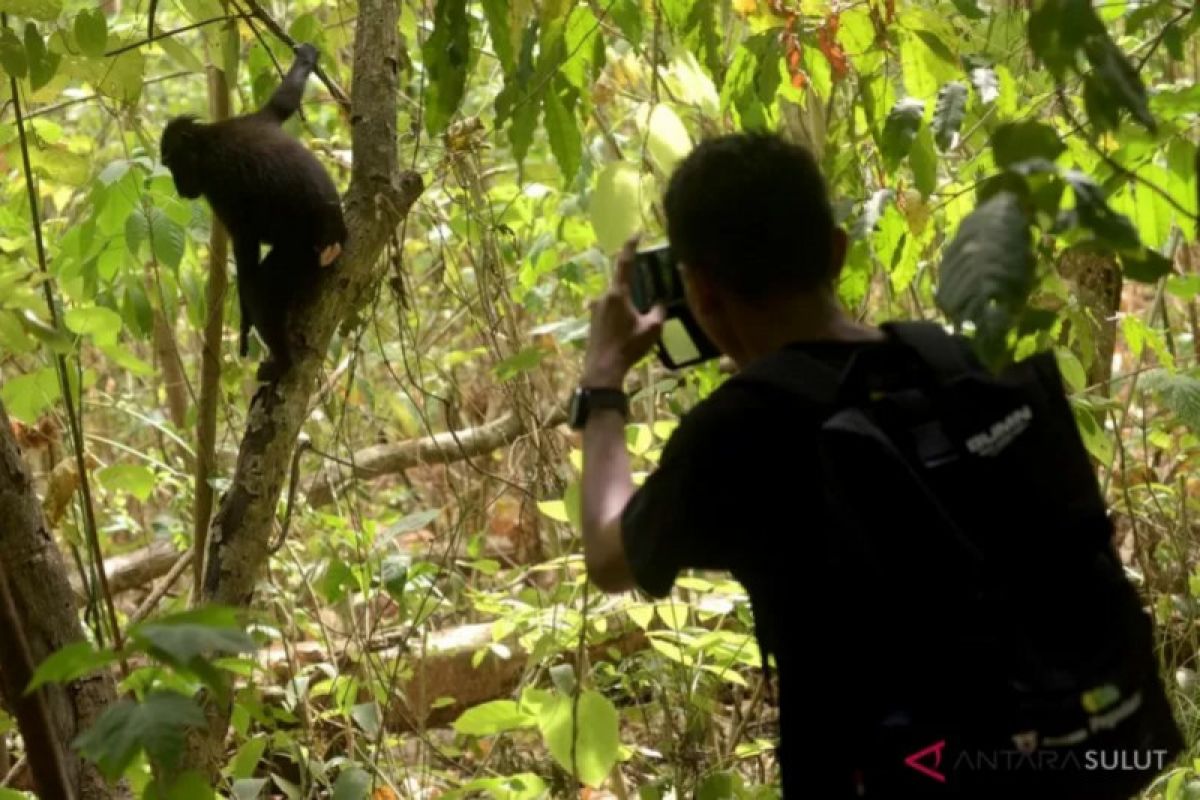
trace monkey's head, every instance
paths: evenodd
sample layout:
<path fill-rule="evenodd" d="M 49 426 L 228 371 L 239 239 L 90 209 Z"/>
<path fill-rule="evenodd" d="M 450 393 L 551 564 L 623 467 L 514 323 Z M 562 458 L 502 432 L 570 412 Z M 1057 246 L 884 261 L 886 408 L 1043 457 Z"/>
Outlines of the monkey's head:
<path fill-rule="evenodd" d="M 171 173 L 178 193 L 185 198 L 194 199 L 201 196 L 204 183 L 203 171 L 200 166 L 202 160 L 203 134 L 202 126 L 191 116 L 182 116 L 171 120 L 164 129 L 161 139 L 160 148 L 161 161 Z"/>

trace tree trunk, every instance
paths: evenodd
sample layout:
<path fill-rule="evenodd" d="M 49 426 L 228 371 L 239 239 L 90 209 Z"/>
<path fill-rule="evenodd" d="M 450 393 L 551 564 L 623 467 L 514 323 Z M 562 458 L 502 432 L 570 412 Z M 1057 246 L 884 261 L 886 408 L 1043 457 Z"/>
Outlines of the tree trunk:
<path fill-rule="evenodd" d="M 305 325 L 288 333 L 296 357 L 291 369 L 276 382 L 261 386 L 253 398 L 232 481 L 210 526 L 204 572 L 203 601 L 228 606 L 248 606 L 267 562 L 277 506 L 297 436 L 309 412 L 309 404 L 328 345 L 337 326 L 365 301 L 377 279 L 375 268 L 384 247 L 395 228 L 423 190 L 422 178 L 414 172 L 399 173 L 396 124 L 398 88 L 396 60 L 399 4 L 396 0 L 362 0 L 359 4 L 353 73 L 351 114 L 353 161 L 350 186 L 345 202 L 349 240 L 339 263 L 320 277 L 314 301 L 296 315 Z M 231 708 L 209 696 L 204 703 L 209 726 L 189 736 L 185 763 L 216 778 L 224 758 L 224 744 Z"/>
<path fill-rule="evenodd" d="M 84 639 L 64 561 L 47 527 L 26 466 L 11 435 L 11 426 L 4 407 L 0 404 L 0 521 L 0 550 L 3 554 L 14 607 L 21 622 L 31 661 L 35 666 L 60 648 Z M 95 800 L 127 796 L 122 789 L 111 789 L 96 768 L 75 755 L 69 746 L 76 736 L 88 729 L 103 710 L 116 699 L 115 684 L 107 671 L 66 684 L 46 687 L 46 703 L 54 735 L 63 753 L 68 780 L 81 800 Z M 7 661 L 14 648 L 7 641 L 0 648 L 0 657 Z M 16 699 L 8 695 L 7 701 L 11 707 Z"/>

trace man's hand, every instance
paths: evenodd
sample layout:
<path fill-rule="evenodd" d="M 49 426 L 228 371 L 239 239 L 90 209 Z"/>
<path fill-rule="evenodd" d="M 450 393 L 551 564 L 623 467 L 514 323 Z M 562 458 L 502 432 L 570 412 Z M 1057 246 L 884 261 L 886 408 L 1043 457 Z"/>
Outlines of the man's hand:
<path fill-rule="evenodd" d="M 627 241 L 618 255 L 614 283 L 607 292 L 591 304 L 591 325 L 582 378 L 582 384 L 590 388 L 622 388 L 627 372 L 650 350 L 658 336 L 665 317 L 665 310 L 658 305 L 645 314 L 639 313 L 633 304 L 630 288 L 638 238 L 634 237 Z"/>

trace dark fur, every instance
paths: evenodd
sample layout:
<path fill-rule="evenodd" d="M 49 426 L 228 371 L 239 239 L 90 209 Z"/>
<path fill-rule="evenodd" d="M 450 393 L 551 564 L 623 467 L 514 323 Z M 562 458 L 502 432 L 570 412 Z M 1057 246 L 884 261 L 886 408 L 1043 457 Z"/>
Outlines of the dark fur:
<path fill-rule="evenodd" d="M 307 43 L 296 48 L 296 59 L 279 87 L 262 110 L 208 125 L 186 116 L 170 120 L 163 133 L 161 144 L 162 161 L 172 174 L 178 193 L 186 199 L 204 196 L 233 239 L 242 320 L 239 342 L 239 355 L 247 356 L 249 328 L 253 326 L 269 349 L 272 357 L 259 367 L 259 379 L 275 380 L 291 366 L 292 356 L 287 337 L 289 313 L 310 294 L 319 276 L 321 251 L 334 244 L 345 245 L 347 234 L 338 193 L 326 169 L 305 146 L 283 130 L 282 123 L 298 110 L 307 77 L 315 67 L 317 51 Z M 272 247 L 260 264 L 262 244 Z"/>

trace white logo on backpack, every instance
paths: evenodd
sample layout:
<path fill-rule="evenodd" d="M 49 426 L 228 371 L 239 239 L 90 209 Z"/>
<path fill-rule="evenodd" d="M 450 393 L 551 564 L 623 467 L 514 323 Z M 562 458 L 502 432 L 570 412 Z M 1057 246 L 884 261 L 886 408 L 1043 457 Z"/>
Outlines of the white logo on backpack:
<path fill-rule="evenodd" d="M 992 425 L 989 430 L 977 433 L 967 440 L 966 447 L 973 454 L 979 456 L 995 456 L 1005 449 L 1013 440 L 1028 428 L 1033 416 L 1031 408 L 1027 405 L 1023 405 Z"/>

